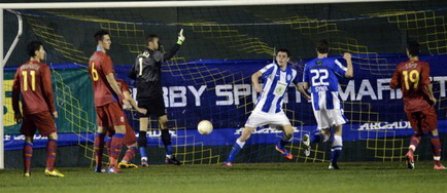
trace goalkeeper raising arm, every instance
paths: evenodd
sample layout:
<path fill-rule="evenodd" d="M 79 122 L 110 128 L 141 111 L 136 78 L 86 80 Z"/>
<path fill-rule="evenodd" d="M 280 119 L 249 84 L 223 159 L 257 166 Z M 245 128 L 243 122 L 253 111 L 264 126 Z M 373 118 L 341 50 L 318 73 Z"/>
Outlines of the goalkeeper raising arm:
<path fill-rule="evenodd" d="M 159 122 L 161 129 L 161 136 L 166 152 L 166 163 L 179 165 L 180 163 L 173 154 L 171 143 L 171 138 L 168 127 L 168 119 L 166 113 L 161 82 L 161 65 L 166 61 L 172 58 L 178 51 L 185 40 L 183 29 L 179 31 L 177 43 L 167 52 L 163 53 L 159 48 L 159 37 L 156 35 L 149 35 L 147 39 L 147 48 L 143 50 L 143 52 L 137 56 L 135 64 L 132 68 L 129 77 L 136 80 L 138 106 L 141 108 L 148 109 L 148 111 L 145 115 L 139 114 L 140 128 L 138 143 L 141 156 L 141 162 L 142 166 L 147 166 L 147 153 L 146 149 L 147 141 L 146 134 L 150 115 L 156 116 Z"/>

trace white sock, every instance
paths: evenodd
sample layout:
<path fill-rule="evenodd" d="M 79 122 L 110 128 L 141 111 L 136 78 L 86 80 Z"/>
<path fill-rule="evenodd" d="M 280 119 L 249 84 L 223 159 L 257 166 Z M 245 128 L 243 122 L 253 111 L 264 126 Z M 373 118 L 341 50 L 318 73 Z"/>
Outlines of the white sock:
<path fill-rule="evenodd" d="M 337 135 L 334 135 L 334 138 L 332 143 L 332 147 L 343 146 L 342 137 Z"/>
<path fill-rule="evenodd" d="M 240 141 L 239 137 L 236 142 L 240 147 L 242 149 L 244 146 L 246 142 L 244 142 Z"/>

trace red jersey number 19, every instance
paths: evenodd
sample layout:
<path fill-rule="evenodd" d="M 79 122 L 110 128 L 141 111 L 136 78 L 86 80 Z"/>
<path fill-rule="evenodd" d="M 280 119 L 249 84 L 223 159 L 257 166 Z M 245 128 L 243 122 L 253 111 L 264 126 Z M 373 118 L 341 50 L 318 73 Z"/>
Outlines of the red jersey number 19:
<path fill-rule="evenodd" d="M 420 76 L 419 72 L 416 70 L 411 70 L 410 72 L 406 71 L 404 71 L 402 72 L 404 77 L 404 81 L 406 90 L 410 90 L 410 87 L 415 89 L 413 90 L 416 90 L 418 88 Z"/>

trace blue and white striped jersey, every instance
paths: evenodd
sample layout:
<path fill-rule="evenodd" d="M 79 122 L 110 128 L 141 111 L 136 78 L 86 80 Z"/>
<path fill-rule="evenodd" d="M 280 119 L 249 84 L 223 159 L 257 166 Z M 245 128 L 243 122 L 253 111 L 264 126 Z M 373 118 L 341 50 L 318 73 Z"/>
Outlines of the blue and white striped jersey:
<path fill-rule="evenodd" d="M 344 77 L 347 69 L 342 63 L 335 58 L 328 57 L 326 58 L 317 58 L 310 61 L 305 65 L 303 76 L 303 82 L 309 83 L 311 91 L 313 108 L 316 110 L 325 109 L 341 109 L 340 101 L 338 93 L 338 89 L 339 85 L 338 76 Z"/>
<path fill-rule="evenodd" d="M 260 70 L 262 73 L 262 78 L 264 83 L 262 93 L 254 110 L 255 111 L 261 111 L 267 113 L 272 113 L 272 114 L 281 112 L 282 108 L 284 95 L 287 90 L 288 86 L 292 83 L 298 83 L 297 76 L 297 70 L 292 69 L 289 64 L 283 72 L 277 64 L 271 63 Z"/>

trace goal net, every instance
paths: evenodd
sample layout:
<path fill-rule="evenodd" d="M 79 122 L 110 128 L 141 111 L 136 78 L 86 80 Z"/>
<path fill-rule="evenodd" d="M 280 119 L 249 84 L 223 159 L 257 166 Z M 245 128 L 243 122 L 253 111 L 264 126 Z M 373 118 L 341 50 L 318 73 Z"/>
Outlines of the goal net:
<path fill-rule="evenodd" d="M 84 158 L 92 158 L 92 140 L 96 128 L 92 88 L 86 69 L 88 59 L 95 49 L 94 33 L 100 29 L 110 31 L 112 40 L 111 55 L 118 78 L 123 79 L 133 88 L 134 83 L 127 75 L 136 57 L 146 46 L 145 37 L 150 34 L 159 34 L 164 50 L 168 50 L 176 42 L 178 30 L 183 29 L 187 39 L 177 55 L 162 66 L 164 98 L 177 157 L 186 164 L 215 164 L 225 160 L 255 104 L 258 97 L 251 85 L 250 75 L 273 61 L 274 49 L 285 48 L 290 49 L 292 57 L 290 65 L 298 71 L 298 76 L 302 77 L 304 64 L 315 56 L 315 42 L 321 39 L 328 39 L 331 47 L 330 55 L 341 57 L 345 51 L 353 54 L 355 77 L 351 80 L 341 80 L 340 96 L 343 101 L 345 115 L 350 122 L 344 126 L 344 152 L 341 159 L 347 161 L 402 161 L 408 148 L 408 140 L 412 130 L 403 112 L 401 92 L 389 89 L 389 80 L 397 63 L 406 60 L 404 50 L 406 41 L 410 39 L 419 41 L 424 49 L 422 59 L 430 62 L 439 118 L 440 130 L 445 142 L 445 81 L 447 72 L 443 66 L 447 52 L 447 36 L 445 18 L 447 11 L 447 2 L 405 2 L 245 6 L 148 8 L 18 10 L 24 20 L 24 31 L 19 43 L 4 69 L 4 125 L 6 152 L 11 154 L 20 149 L 23 141 L 19 134 L 20 125 L 15 123 L 11 103 L 11 87 L 15 69 L 27 59 L 25 49 L 27 42 L 37 39 L 43 41 L 47 51 L 47 63 L 51 66 L 57 106 L 60 116 L 56 122 L 60 135 L 59 146 L 80 145 Z M 329 160 L 330 143 L 312 146 L 311 156 L 305 157 L 300 142 L 303 134 L 313 134 L 317 128 L 311 105 L 293 87 L 287 89 L 284 109 L 296 130 L 290 148 L 297 162 L 321 162 Z M 282 133 L 272 126 L 258 128 L 237 158 L 237 162 L 276 162 L 284 160 L 274 149 L 275 142 L 282 137 Z M 150 160 L 155 163 L 162 162 L 163 152 L 157 120 L 151 119 L 149 138 Z M 4 13 L 5 47 L 12 42 L 17 25 L 14 14 Z M 199 135 L 195 128 L 200 120 L 210 120 L 214 126 L 213 133 L 205 136 Z M 127 112 L 134 130 L 139 128 L 135 112 Z M 419 157 L 430 159 L 432 154 L 420 151 Z M 40 136 L 36 136 L 38 147 Z"/>

